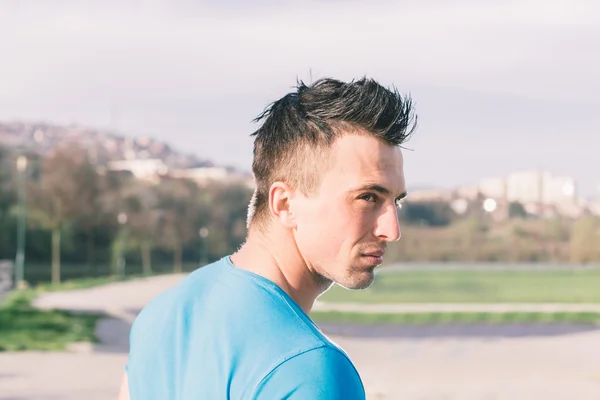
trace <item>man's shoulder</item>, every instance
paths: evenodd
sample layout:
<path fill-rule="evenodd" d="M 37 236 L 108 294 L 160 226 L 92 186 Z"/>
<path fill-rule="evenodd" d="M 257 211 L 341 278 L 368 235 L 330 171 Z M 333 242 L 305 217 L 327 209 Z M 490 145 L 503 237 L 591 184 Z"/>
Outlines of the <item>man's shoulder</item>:
<path fill-rule="evenodd" d="M 280 342 L 284 349 L 292 338 L 304 339 L 305 344 L 319 345 L 319 333 L 310 321 L 296 305 L 273 284 L 261 278 L 229 266 L 225 258 L 192 272 L 175 286 L 158 295 L 147 304 L 138 315 L 134 324 L 147 338 L 147 328 L 164 327 L 161 331 L 177 329 L 178 322 L 185 321 L 185 329 L 193 329 L 196 325 L 209 326 L 213 328 L 220 326 L 228 326 L 232 337 L 236 336 L 238 332 L 247 338 L 256 336 L 271 337 L 273 346 Z"/>
<path fill-rule="evenodd" d="M 365 399 L 365 393 L 363 384 L 359 374 L 349 357 L 342 349 L 330 343 L 323 343 L 323 345 L 309 348 L 285 359 L 269 372 L 256 388 L 255 396 L 260 399 L 275 398 L 288 398 L 292 399 L 311 398 L 318 398 L 360 400 Z"/>
<path fill-rule="evenodd" d="M 315 375 L 335 378 L 338 373 L 352 377 L 358 377 L 358 374 L 353 363 L 345 351 L 328 341 L 324 341 L 321 345 L 308 348 L 282 361 L 273 371 L 285 369 L 291 371 L 310 367 Z"/>
<path fill-rule="evenodd" d="M 167 322 L 172 319 L 177 318 L 185 314 L 192 313 L 196 303 L 201 302 L 206 296 L 208 291 L 215 281 L 219 281 L 219 275 L 224 271 L 221 260 L 195 270 L 185 277 L 174 286 L 160 293 L 150 300 L 140 311 L 136 317 L 133 326 L 134 328 L 139 326 L 143 331 L 149 327 L 145 325 L 155 326 L 165 322 L 165 327 L 173 325 Z"/>

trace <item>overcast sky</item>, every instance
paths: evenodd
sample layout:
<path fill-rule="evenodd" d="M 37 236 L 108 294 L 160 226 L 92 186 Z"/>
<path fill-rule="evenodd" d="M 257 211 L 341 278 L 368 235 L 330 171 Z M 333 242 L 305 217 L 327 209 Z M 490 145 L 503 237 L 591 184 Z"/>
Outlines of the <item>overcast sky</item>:
<path fill-rule="evenodd" d="M 348 80 L 366 75 L 413 95 L 420 124 L 405 156 L 408 185 L 451 186 L 517 170 L 543 168 L 560 175 L 576 176 L 584 194 L 594 194 L 600 183 L 600 16 L 600 3 L 595 0 L 503 0 L 307 1 L 263 0 L 258 1 L 108 0 L 94 2 L 0 0 L 0 119 L 71 123 L 114 128 L 127 135 L 147 135 L 166 140 L 175 147 L 223 163 L 249 169 L 251 163 L 253 119 L 269 103 L 287 93 L 298 78 L 308 81 L 327 76 Z"/>

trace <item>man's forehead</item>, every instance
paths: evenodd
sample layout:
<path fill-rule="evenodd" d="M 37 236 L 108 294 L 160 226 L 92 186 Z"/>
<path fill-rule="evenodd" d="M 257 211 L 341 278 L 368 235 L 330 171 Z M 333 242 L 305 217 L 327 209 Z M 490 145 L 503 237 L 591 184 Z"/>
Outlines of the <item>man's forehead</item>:
<path fill-rule="evenodd" d="M 374 140 L 348 140 L 345 145 L 333 150 L 333 158 L 328 172 L 325 177 L 323 184 L 335 187 L 345 191 L 372 186 L 378 186 L 385 189 L 395 196 L 400 196 L 405 190 L 402 154 L 399 148 L 382 143 L 378 143 Z"/>
<path fill-rule="evenodd" d="M 349 135 L 340 139 L 336 146 L 334 145 L 330 154 L 331 158 L 331 168 L 341 173 L 347 173 L 360 175 L 397 174 L 403 175 L 403 158 L 400 148 L 384 143 L 375 138 L 362 136 Z"/>

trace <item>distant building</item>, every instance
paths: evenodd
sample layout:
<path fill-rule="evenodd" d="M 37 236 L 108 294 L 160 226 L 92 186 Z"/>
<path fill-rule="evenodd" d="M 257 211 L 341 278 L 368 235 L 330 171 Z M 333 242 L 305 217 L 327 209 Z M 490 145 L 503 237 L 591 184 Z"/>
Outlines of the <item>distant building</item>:
<path fill-rule="evenodd" d="M 508 217 L 509 205 L 513 202 L 521 203 L 529 213 L 543 216 L 560 215 L 576 217 L 589 208 L 587 204 L 577 196 L 577 182 L 573 177 L 565 176 L 556 176 L 549 172 L 533 170 L 514 172 L 504 177 L 494 177 L 481 179 L 477 184 L 461 186 L 451 190 L 437 189 L 411 191 L 407 200 L 419 202 L 436 201 L 448 202 L 457 213 L 461 214 L 466 208 L 466 204 L 473 202 L 479 202 L 483 205 L 486 200 L 493 199 L 495 206 L 492 212 L 495 218 L 502 219 Z"/>
<path fill-rule="evenodd" d="M 533 170 L 527 171 L 514 172 L 503 178 L 489 178 L 481 180 L 478 186 L 479 193 L 484 197 L 502 201 L 506 203 L 515 202 L 522 203 L 529 214 L 548 215 L 558 214 L 572 216 L 577 216 L 584 210 L 577 196 L 577 184 L 574 178 L 566 176 L 555 176 L 549 172 Z"/>
<path fill-rule="evenodd" d="M 220 181 L 224 180 L 228 178 L 228 172 L 225 168 L 219 167 L 198 167 L 200 168 L 195 168 L 172 170 L 170 173 L 170 175 L 176 178 L 185 178 L 193 180 L 199 183 L 204 183 L 213 180 Z"/>
<path fill-rule="evenodd" d="M 107 164 L 107 169 L 115 171 L 130 171 L 136 178 L 155 182 L 162 176 L 166 175 L 169 171 L 169 169 L 163 161 L 159 159 L 137 159 L 131 160 L 112 161 Z"/>
<path fill-rule="evenodd" d="M 468 186 L 461 186 L 454 190 L 454 194 L 455 198 L 463 199 L 468 200 L 476 200 L 481 195 L 480 190 L 478 185 L 470 185 Z"/>
<path fill-rule="evenodd" d="M 508 187 L 508 179 L 504 178 L 487 178 L 481 180 L 477 186 L 477 193 L 486 198 L 503 199 L 507 197 Z"/>
<path fill-rule="evenodd" d="M 420 190 L 410 191 L 408 195 L 407 200 L 418 202 L 439 201 L 450 201 L 453 197 L 452 191 L 443 189 L 422 189 Z"/>
<path fill-rule="evenodd" d="M 214 167 L 201 167 L 184 169 L 172 170 L 169 173 L 170 176 L 177 178 L 183 178 L 192 180 L 200 185 L 204 185 L 210 182 L 230 182 L 228 183 L 240 182 L 244 183 L 251 188 L 253 187 L 253 182 L 251 177 L 242 174 L 230 172 L 227 168 L 221 167 Z"/>

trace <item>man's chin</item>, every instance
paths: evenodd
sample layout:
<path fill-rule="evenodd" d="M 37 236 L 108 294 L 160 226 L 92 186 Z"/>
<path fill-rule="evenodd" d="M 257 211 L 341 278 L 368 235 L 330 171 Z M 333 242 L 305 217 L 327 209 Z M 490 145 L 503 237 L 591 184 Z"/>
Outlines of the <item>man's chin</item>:
<path fill-rule="evenodd" d="M 367 269 L 369 270 L 354 271 L 350 274 L 344 282 L 335 282 L 339 285 L 349 290 L 363 290 L 369 288 L 372 284 L 374 280 L 374 268 Z"/>

